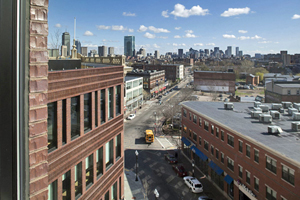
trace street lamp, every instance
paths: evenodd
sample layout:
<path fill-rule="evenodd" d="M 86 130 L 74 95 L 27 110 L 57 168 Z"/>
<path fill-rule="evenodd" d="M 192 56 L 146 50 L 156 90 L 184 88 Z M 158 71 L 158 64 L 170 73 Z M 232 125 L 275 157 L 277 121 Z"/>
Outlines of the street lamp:
<path fill-rule="evenodd" d="M 195 162 L 193 158 L 192 163 L 192 172 L 194 178 L 195 176 L 194 170 L 195 164 Z"/>
<path fill-rule="evenodd" d="M 134 181 L 138 181 L 137 172 L 138 174 L 138 154 L 139 154 L 137 150 L 135 151 L 136 159 L 136 180 Z"/>
<path fill-rule="evenodd" d="M 153 113 L 155 116 L 155 136 L 156 134 L 156 114 L 158 113 L 154 112 Z"/>

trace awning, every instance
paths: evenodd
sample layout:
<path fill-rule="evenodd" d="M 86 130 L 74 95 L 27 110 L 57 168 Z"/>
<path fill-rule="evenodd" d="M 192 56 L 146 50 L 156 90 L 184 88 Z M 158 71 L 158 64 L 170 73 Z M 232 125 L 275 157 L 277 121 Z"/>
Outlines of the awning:
<path fill-rule="evenodd" d="M 164 89 L 166 89 L 166 87 L 161 88 Z"/>
<path fill-rule="evenodd" d="M 223 172 L 223 170 L 216 164 L 212 161 L 209 162 L 211 163 L 207 164 L 219 175 L 221 175 Z"/>
<path fill-rule="evenodd" d="M 200 158 L 204 161 L 206 161 L 208 158 L 206 155 L 197 148 L 194 146 L 191 147 L 191 148 L 199 158 Z"/>
<path fill-rule="evenodd" d="M 155 93 L 158 93 L 158 91 L 155 91 Z"/>
<path fill-rule="evenodd" d="M 233 180 L 233 178 L 231 176 L 227 175 L 226 175 L 224 179 L 228 184 L 231 184 Z"/>
<path fill-rule="evenodd" d="M 162 89 L 159 89 L 159 91 L 162 91 Z"/>
<path fill-rule="evenodd" d="M 181 139 L 184 143 L 186 146 L 190 146 L 191 142 L 190 144 L 190 140 L 189 142 L 185 137 L 182 137 Z"/>

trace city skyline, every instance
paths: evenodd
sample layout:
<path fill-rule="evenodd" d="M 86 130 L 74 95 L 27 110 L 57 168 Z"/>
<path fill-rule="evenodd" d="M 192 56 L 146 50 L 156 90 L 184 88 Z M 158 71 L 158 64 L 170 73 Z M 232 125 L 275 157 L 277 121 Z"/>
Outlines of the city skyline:
<path fill-rule="evenodd" d="M 75 4 L 83 10 L 79 13 L 77 9 L 71 9 L 63 10 L 63 4 L 70 7 L 70 2 L 66 1 L 62 2 L 54 1 L 49 2 L 49 37 L 58 28 L 61 32 L 69 31 L 73 40 L 73 20 L 75 16 L 77 20 L 76 39 L 80 40 L 82 45 L 95 49 L 102 45 L 115 47 L 115 54 L 123 54 L 124 49 L 123 38 L 128 35 L 134 35 L 136 38 L 136 50 L 143 46 L 147 53 L 154 53 L 155 50 L 159 50 L 161 54 L 168 52 L 176 52 L 180 49 L 184 49 L 185 53 L 190 47 L 196 49 L 212 49 L 215 47 L 225 50 L 227 46 L 238 47 L 244 50 L 244 54 L 249 54 L 253 56 L 256 53 L 278 53 L 282 50 L 287 50 L 291 54 L 300 53 L 299 48 L 300 40 L 296 33 L 300 31 L 299 22 L 300 24 L 300 4 L 295 0 L 291 0 L 286 4 L 280 4 L 278 0 L 274 1 L 267 0 L 263 2 L 256 1 L 248 2 L 233 1 L 227 2 L 219 1 L 218 3 L 186 1 L 172 2 L 143 2 L 143 4 L 126 4 L 122 1 L 112 2 L 104 2 L 90 1 L 95 5 L 87 7 L 82 1 Z M 105 8 L 102 12 L 97 12 L 98 7 Z M 104 20 L 92 20 L 94 19 L 106 19 Z M 283 29 L 281 23 L 285 25 Z"/>

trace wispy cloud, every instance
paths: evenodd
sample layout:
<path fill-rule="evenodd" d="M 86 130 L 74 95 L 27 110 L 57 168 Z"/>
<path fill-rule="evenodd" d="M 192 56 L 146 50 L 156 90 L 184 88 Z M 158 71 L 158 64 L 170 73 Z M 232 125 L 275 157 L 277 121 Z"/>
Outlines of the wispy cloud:
<path fill-rule="evenodd" d="M 226 11 L 225 11 L 220 15 L 223 17 L 228 17 L 244 14 L 249 14 L 250 10 L 250 8 L 246 7 L 244 8 L 230 8 Z"/>
<path fill-rule="evenodd" d="M 300 15 L 296 14 L 294 14 L 292 18 L 293 19 L 300 19 Z"/>
<path fill-rule="evenodd" d="M 56 24 L 55 25 L 56 28 L 61 28 L 61 24 L 58 23 Z"/>
<path fill-rule="evenodd" d="M 203 44 L 201 43 L 195 43 L 194 46 L 203 46 Z"/>
<path fill-rule="evenodd" d="M 169 33 L 170 31 L 166 29 L 162 28 L 157 28 L 153 26 L 145 27 L 147 26 L 141 25 L 140 24 L 140 29 L 139 27 L 138 32 L 143 32 L 148 31 L 146 30 L 153 31 L 155 33 Z"/>
<path fill-rule="evenodd" d="M 119 25 L 113 25 L 111 29 L 111 30 L 116 31 L 125 31 L 128 29 L 124 27 L 125 26 Z"/>
<path fill-rule="evenodd" d="M 249 32 L 246 30 L 240 30 L 237 32 L 245 34 L 245 33 Z"/>
<path fill-rule="evenodd" d="M 255 40 L 261 39 L 263 38 L 257 35 L 256 35 L 252 37 L 246 36 L 241 36 L 237 38 L 240 40 L 246 40 L 250 39 Z"/>
<path fill-rule="evenodd" d="M 177 35 L 175 35 L 174 38 L 181 38 L 181 36 Z"/>
<path fill-rule="evenodd" d="M 207 43 L 206 46 L 215 46 L 215 43 Z"/>
<path fill-rule="evenodd" d="M 84 36 L 93 36 L 95 34 L 91 33 L 93 32 L 87 31 L 84 33 Z"/>
<path fill-rule="evenodd" d="M 168 10 L 164 11 L 163 10 L 161 15 L 166 18 L 168 18 L 169 17 L 168 12 Z"/>
<path fill-rule="evenodd" d="M 107 30 L 111 28 L 110 26 L 100 25 L 98 25 L 96 26 L 98 30 Z"/>
<path fill-rule="evenodd" d="M 180 44 L 176 43 L 171 44 L 174 46 L 186 46 L 186 44 L 184 43 Z"/>
<path fill-rule="evenodd" d="M 167 36 L 158 36 L 155 38 L 167 39 L 169 37 Z"/>
<path fill-rule="evenodd" d="M 182 37 L 187 38 L 196 38 L 197 36 L 193 34 L 193 31 L 191 30 L 186 30 L 185 32 L 187 33 Z"/>
<path fill-rule="evenodd" d="M 180 27 L 175 27 L 175 30 L 180 30 L 182 28 Z"/>
<path fill-rule="evenodd" d="M 148 32 L 147 31 L 144 35 L 144 37 L 151 39 L 154 39 L 156 37 L 155 34 L 152 34 Z"/>
<path fill-rule="evenodd" d="M 248 36 L 241 36 L 237 38 L 240 40 L 246 40 L 251 38 Z"/>
<path fill-rule="evenodd" d="M 146 26 L 142 25 L 140 25 L 140 29 L 139 27 L 138 32 L 145 32 L 148 28 Z"/>
<path fill-rule="evenodd" d="M 263 44 L 272 43 L 272 41 L 259 41 L 261 42 L 257 42 Z"/>
<path fill-rule="evenodd" d="M 137 14 L 129 12 L 127 13 L 128 12 L 123 12 L 123 16 L 126 16 L 135 17 L 136 15 Z"/>
<path fill-rule="evenodd" d="M 159 48 L 161 47 L 156 44 L 153 44 L 153 47 L 155 48 Z"/>
<path fill-rule="evenodd" d="M 186 9 L 184 5 L 180 4 L 176 4 L 174 7 L 174 9 L 170 14 L 174 15 L 176 17 L 181 17 L 186 18 L 194 15 L 197 16 L 204 16 L 210 13 L 208 9 L 204 9 L 199 6 L 200 5 L 194 6 L 190 9 Z"/>
<path fill-rule="evenodd" d="M 233 35 L 223 34 L 223 38 L 229 39 L 233 39 L 236 38 L 235 35 Z"/>
<path fill-rule="evenodd" d="M 129 32 L 134 32 L 134 29 L 128 29 Z"/>

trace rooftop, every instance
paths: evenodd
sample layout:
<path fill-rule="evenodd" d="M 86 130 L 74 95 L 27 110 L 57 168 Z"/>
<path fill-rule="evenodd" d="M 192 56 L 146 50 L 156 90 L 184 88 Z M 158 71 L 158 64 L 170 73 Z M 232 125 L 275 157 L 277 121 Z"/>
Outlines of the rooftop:
<path fill-rule="evenodd" d="M 282 84 L 275 84 L 280 87 L 294 88 L 300 88 L 300 83 L 298 83 L 290 84 L 292 83 L 288 84 L 280 83 Z"/>
<path fill-rule="evenodd" d="M 93 63 L 81 63 L 81 65 L 91 67 L 106 67 L 113 66 L 115 65 L 107 64 Z M 119 66 L 117 65 L 116 65 L 114 66 Z"/>
<path fill-rule="evenodd" d="M 296 132 L 291 130 L 291 124 L 293 121 L 290 116 L 287 115 L 287 110 L 285 110 L 285 114 L 281 114 L 281 119 L 273 119 L 272 123 L 260 123 L 258 119 L 251 118 L 250 111 L 254 110 L 253 109 L 253 103 L 234 103 L 234 110 L 225 110 L 222 102 L 208 102 L 190 101 L 180 103 L 185 107 L 195 112 L 208 117 L 222 124 L 226 127 L 243 135 L 252 139 L 257 142 L 257 143 L 267 147 L 280 154 L 295 161 L 300 165 L 300 132 Z M 280 134 L 268 134 L 268 126 L 271 125 L 279 126 L 284 131 Z M 267 105 L 271 108 L 271 104 L 262 104 Z"/>
<path fill-rule="evenodd" d="M 125 77 L 125 81 L 129 81 L 137 79 L 142 79 L 142 77 L 126 76 Z"/>
<path fill-rule="evenodd" d="M 231 74 L 235 72 L 221 71 L 194 71 L 197 72 L 210 73 L 230 73 Z"/>

